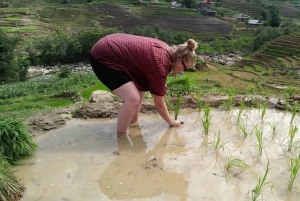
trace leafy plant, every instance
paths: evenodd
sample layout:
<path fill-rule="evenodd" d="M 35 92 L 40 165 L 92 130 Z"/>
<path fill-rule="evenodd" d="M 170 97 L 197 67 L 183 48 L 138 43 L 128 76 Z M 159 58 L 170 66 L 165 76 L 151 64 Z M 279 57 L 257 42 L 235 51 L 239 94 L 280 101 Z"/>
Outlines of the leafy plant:
<path fill-rule="evenodd" d="M 241 119 L 241 115 L 245 107 L 245 104 L 243 99 L 240 104 L 240 107 L 237 118 L 237 122 L 238 124 Z"/>
<path fill-rule="evenodd" d="M 0 119 L 0 151 L 5 158 L 11 163 L 16 163 L 17 160 L 28 156 L 32 155 L 35 150 L 36 150 L 37 146 L 33 141 L 29 134 L 25 129 L 24 125 L 20 122 L 16 120 L 10 119 Z"/>
<path fill-rule="evenodd" d="M 239 159 L 233 159 L 231 154 L 229 158 L 228 156 L 225 160 L 225 173 L 226 181 L 228 181 L 230 172 L 231 172 L 232 168 L 236 167 L 241 168 L 246 168 L 249 166 L 246 163 Z"/>
<path fill-rule="evenodd" d="M 297 177 L 300 167 L 300 154 L 297 154 L 299 155 L 295 158 L 291 158 L 290 163 L 290 171 L 291 169 L 290 176 L 290 180 L 288 182 L 288 188 L 289 190 L 293 188 L 293 185 L 296 177 Z"/>
<path fill-rule="evenodd" d="M 296 126 L 292 126 L 289 131 L 288 146 L 288 151 L 291 151 L 294 146 L 294 138 L 296 134 L 298 131 L 298 127 Z"/>
<path fill-rule="evenodd" d="M 234 96 L 236 92 L 234 91 L 236 90 L 230 90 L 228 93 L 228 97 L 226 102 L 224 104 L 225 109 L 230 110 L 231 110 L 232 106 L 233 106 Z"/>
<path fill-rule="evenodd" d="M 182 103 L 183 99 L 182 96 L 179 96 L 177 99 L 177 101 L 174 107 L 174 117 L 176 121 L 180 112 L 180 107 Z"/>
<path fill-rule="evenodd" d="M 257 179 L 257 183 L 255 187 L 251 192 L 251 197 L 252 201 L 256 201 L 260 195 L 262 196 L 262 200 L 263 200 L 263 196 L 262 194 L 263 190 L 264 190 L 271 185 L 271 183 L 266 181 L 266 178 L 268 174 L 270 169 L 269 167 L 269 163 L 268 161 L 267 168 L 263 177 L 259 176 Z"/>
<path fill-rule="evenodd" d="M 210 121 L 212 116 L 211 117 L 210 111 L 211 109 L 208 103 L 206 103 L 204 110 L 204 115 L 201 120 L 204 128 L 205 134 L 206 135 L 208 135 L 208 133 L 210 125 Z"/>
<path fill-rule="evenodd" d="M 217 138 L 213 141 L 208 144 L 211 144 L 216 152 L 217 152 L 222 148 L 224 152 L 224 145 L 221 140 L 220 133 L 220 129 L 217 136 Z"/>
<path fill-rule="evenodd" d="M 264 148 L 263 144 L 263 140 L 262 133 L 263 135 L 262 131 L 256 128 L 255 131 L 256 137 L 258 144 L 258 146 L 259 156 L 263 155 L 262 154 L 263 148 Z"/>
<path fill-rule="evenodd" d="M 270 123 L 272 134 L 272 138 L 274 138 L 277 134 L 277 127 L 279 123 L 280 122 L 274 121 L 271 123 Z"/>
<path fill-rule="evenodd" d="M 266 113 L 266 110 L 268 102 L 265 100 L 262 105 L 262 110 L 261 119 L 262 121 Z"/>
<path fill-rule="evenodd" d="M 239 121 L 238 120 L 238 124 L 237 124 L 239 128 L 242 132 L 245 138 L 247 137 L 249 133 L 247 129 L 247 126 L 242 119 Z"/>
<path fill-rule="evenodd" d="M 299 105 L 297 101 L 295 101 L 294 104 L 292 112 L 292 117 L 290 123 L 292 124 L 295 117 L 299 108 Z"/>
<path fill-rule="evenodd" d="M 181 75 L 176 78 L 168 76 L 166 85 L 169 89 L 167 93 L 171 96 L 173 97 L 177 97 L 178 95 L 182 95 L 189 94 L 195 87 L 195 83 L 193 78 L 183 75 Z"/>
<path fill-rule="evenodd" d="M 199 94 L 198 93 L 196 97 L 197 101 L 197 106 L 200 113 L 202 107 L 204 106 L 202 106 L 201 95 Z"/>
<path fill-rule="evenodd" d="M 21 199 L 23 192 L 25 189 L 23 185 L 19 184 L 18 180 L 10 169 L 10 165 L 6 160 L 4 156 L 0 153 L 0 200 L 7 201 L 17 201 Z"/>

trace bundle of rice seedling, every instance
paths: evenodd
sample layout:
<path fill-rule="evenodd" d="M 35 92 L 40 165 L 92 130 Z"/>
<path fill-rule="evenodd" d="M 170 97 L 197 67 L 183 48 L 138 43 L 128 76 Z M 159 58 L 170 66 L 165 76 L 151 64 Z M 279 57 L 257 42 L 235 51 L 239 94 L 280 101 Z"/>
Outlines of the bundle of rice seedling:
<path fill-rule="evenodd" d="M 37 146 L 32 139 L 30 135 L 26 130 L 24 124 L 16 120 L 12 119 L 0 119 L 0 153 L 5 157 L 8 162 L 12 164 L 16 163 L 19 159 L 32 155 L 35 150 L 36 150 Z"/>
<path fill-rule="evenodd" d="M 0 200 L 3 201 L 15 201 L 20 200 L 25 189 L 18 181 L 14 174 L 13 173 L 10 169 L 10 165 L 3 155 L 0 154 Z"/>

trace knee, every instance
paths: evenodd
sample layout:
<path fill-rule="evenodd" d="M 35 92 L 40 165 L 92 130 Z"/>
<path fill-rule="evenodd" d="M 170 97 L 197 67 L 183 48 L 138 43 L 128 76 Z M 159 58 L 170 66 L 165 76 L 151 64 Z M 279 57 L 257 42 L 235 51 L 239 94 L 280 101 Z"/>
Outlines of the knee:
<path fill-rule="evenodd" d="M 139 103 L 140 105 L 141 98 L 139 97 L 130 97 L 129 99 L 125 100 L 125 102 L 133 106 L 134 107 L 138 107 Z"/>

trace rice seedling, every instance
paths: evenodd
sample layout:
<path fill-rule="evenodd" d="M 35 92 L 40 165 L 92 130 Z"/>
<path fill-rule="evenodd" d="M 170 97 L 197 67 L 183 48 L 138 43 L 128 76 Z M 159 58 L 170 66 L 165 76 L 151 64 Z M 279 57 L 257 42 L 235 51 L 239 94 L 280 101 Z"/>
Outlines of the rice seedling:
<path fill-rule="evenodd" d="M 201 95 L 199 94 L 198 93 L 196 97 L 197 101 L 197 106 L 200 113 L 202 106 L 203 108 L 202 104 Z"/>
<path fill-rule="evenodd" d="M 224 170 L 225 168 L 225 173 L 226 181 L 230 180 L 229 179 L 229 175 L 232 170 L 235 167 L 240 168 L 244 169 L 242 168 L 247 168 L 248 166 L 247 164 L 240 159 L 233 159 L 231 154 L 229 158 L 228 156 L 225 160 L 225 165 Z"/>
<path fill-rule="evenodd" d="M 243 136 L 246 138 L 249 134 L 248 129 L 247 131 L 247 126 L 242 119 L 238 122 L 237 126 L 238 124 L 238 128 L 242 131 Z"/>
<path fill-rule="evenodd" d="M 179 96 L 177 99 L 177 101 L 175 105 L 174 106 L 174 117 L 176 121 L 180 112 L 180 107 L 182 103 L 183 99 L 182 96 Z"/>
<path fill-rule="evenodd" d="M 280 122 L 274 121 L 271 123 L 270 123 L 272 134 L 272 140 L 277 134 L 277 127 L 279 123 Z"/>
<path fill-rule="evenodd" d="M 204 110 L 204 115 L 201 120 L 204 128 L 205 134 L 206 135 L 208 135 L 208 133 L 210 125 L 210 121 L 212 116 L 211 117 L 210 111 L 211 109 L 208 103 L 206 103 Z"/>
<path fill-rule="evenodd" d="M 293 187 L 294 182 L 297 176 L 298 176 L 298 172 L 300 168 L 300 154 L 297 154 L 299 155 L 295 158 L 291 158 L 289 166 L 291 171 L 290 174 L 290 180 L 288 182 L 288 188 L 290 191 Z"/>
<path fill-rule="evenodd" d="M 288 151 L 291 151 L 294 146 L 294 140 L 295 136 L 298 131 L 298 127 L 296 126 L 292 126 L 289 131 L 288 144 Z"/>
<path fill-rule="evenodd" d="M 36 150 L 37 146 L 33 141 L 29 134 L 25 129 L 25 126 L 19 121 L 11 119 L 0 119 L 0 148 L 1 152 L 6 159 L 11 163 L 15 163 L 18 159 L 26 157 L 32 155 L 35 150 Z"/>
<path fill-rule="evenodd" d="M 265 100 L 262 105 L 262 110 L 261 119 L 263 122 L 263 119 L 266 113 L 267 104 L 268 104 L 267 100 Z"/>
<path fill-rule="evenodd" d="M 257 183 L 253 190 L 251 190 L 251 197 L 252 201 L 256 201 L 260 195 L 262 198 L 263 201 L 263 197 L 262 193 L 267 187 L 271 187 L 272 189 L 272 185 L 271 182 L 267 182 L 266 179 L 270 169 L 269 166 L 269 162 L 268 162 L 266 171 L 265 172 L 262 178 L 260 175 L 257 179 Z M 250 191 L 248 194 L 249 195 Z"/>
<path fill-rule="evenodd" d="M 224 145 L 221 140 L 220 133 L 220 129 L 217 136 L 217 139 L 215 136 L 215 140 L 209 143 L 210 144 L 212 145 L 215 151 L 216 152 L 217 152 L 222 148 L 224 152 Z"/>
<path fill-rule="evenodd" d="M 256 128 L 255 129 L 255 133 L 258 144 L 258 148 L 259 156 L 261 157 L 264 146 L 263 145 L 263 140 L 262 133 L 263 135 L 262 131 Z"/>
<path fill-rule="evenodd" d="M 299 108 L 299 105 L 297 101 L 295 101 L 294 104 L 292 112 L 292 117 L 290 123 L 291 124 L 292 124 L 295 117 Z"/>
<path fill-rule="evenodd" d="M 240 104 L 240 107 L 237 118 L 237 122 L 238 124 L 241 119 L 241 115 L 244 110 L 245 106 L 244 100 L 242 100 Z"/>
<path fill-rule="evenodd" d="M 166 96 L 165 101 L 168 111 L 171 112 L 173 110 L 172 107 L 171 103 L 170 102 L 170 97 L 168 96 Z"/>
<path fill-rule="evenodd" d="M 230 90 L 228 93 L 228 97 L 226 102 L 224 104 L 226 110 L 231 110 L 231 109 L 233 105 L 234 100 L 235 90 Z"/>
<path fill-rule="evenodd" d="M 24 186 L 20 185 L 17 179 L 13 173 L 10 169 L 10 165 L 6 160 L 4 156 L 0 154 L 0 200 L 7 201 L 16 201 L 21 199 L 24 190 L 25 190 Z"/>

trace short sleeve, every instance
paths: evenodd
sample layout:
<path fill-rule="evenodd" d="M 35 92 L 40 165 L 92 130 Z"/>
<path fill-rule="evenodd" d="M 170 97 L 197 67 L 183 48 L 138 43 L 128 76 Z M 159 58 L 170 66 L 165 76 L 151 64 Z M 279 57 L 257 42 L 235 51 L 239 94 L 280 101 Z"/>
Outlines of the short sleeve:
<path fill-rule="evenodd" d="M 147 76 L 150 83 L 150 93 L 153 94 L 160 96 L 164 96 L 166 93 L 166 76 L 163 75 L 159 73 L 149 73 Z"/>

